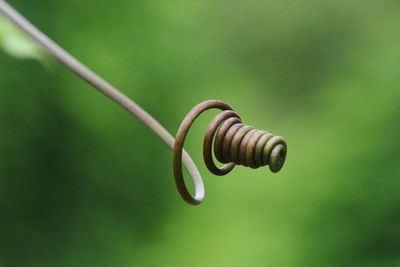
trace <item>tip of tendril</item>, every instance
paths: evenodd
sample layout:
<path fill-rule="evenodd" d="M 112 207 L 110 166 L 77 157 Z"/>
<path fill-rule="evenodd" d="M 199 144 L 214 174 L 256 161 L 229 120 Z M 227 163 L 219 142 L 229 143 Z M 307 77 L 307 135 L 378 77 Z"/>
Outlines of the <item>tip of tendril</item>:
<path fill-rule="evenodd" d="M 271 152 L 270 156 L 269 165 L 270 170 L 275 173 L 280 171 L 280 170 L 283 166 L 286 159 L 286 146 L 282 145 L 283 144 L 279 144 L 275 146 Z"/>

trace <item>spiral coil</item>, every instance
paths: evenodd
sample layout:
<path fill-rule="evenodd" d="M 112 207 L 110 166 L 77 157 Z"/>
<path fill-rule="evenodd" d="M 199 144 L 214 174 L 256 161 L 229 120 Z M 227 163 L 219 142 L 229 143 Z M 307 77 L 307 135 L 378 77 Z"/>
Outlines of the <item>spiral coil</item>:
<path fill-rule="evenodd" d="M 176 185 L 179 192 L 185 201 L 194 205 L 202 202 L 205 194 L 204 185 L 200 173 L 189 155 L 183 148 L 184 142 L 190 126 L 199 115 L 206 110 L 216 108 L 223 111 L 213 120 L 208 129 L 204 141 L 204 160 L 209 170 L 216 175 L 224 175 L 231 171 L 235 165 L 242 165 L 254 168 L 269 165 L 273 172 L 278 172 L 284 163 L 286 156 L 286 144 L 284 140 L 264 131 L 257 130 L 252 127 L 242 124 L 240 118 L 228 104 L 218 100 L 211 100 L 203 102 L 194 107 L 187 115 L 180 126 L 175 140 L 163 126 L 154 118 L 136 103 L 125 95 L 70 54 L 39 30 L 4 0 L 0 0 L 0 11 L 18 27 L 27 33 L 34 40 L 73 72 L 93 86 L 116 103 L 123 107 L 147 126 L 163 140 L 174 152 L 173 166 Z M 182 168 L 182 160 L 191 176 L 195 191 L 194 197 L 187 189 L 183 177 Z M 217 159 L 223 163 L 227 163 L 220 169 L 214 164 L 211 151 L 214 139 L 214 152 Z"/>
<path fill-rule="evenodd" d="M 219 109 L 223 111 L 216 115 L 209 125 L 204 138 L 203 147 L 203 155 L 204 161 L 209 171 L 216 175 L 222 176 L 227 174 L 237 165 L 241 165 L 253 168 L 257 168 L 268 165 L 270 170 L 275 173 L 281 169 L 286 159 L 287 147 L 285 140 L 266 131 L 258 130 L 253 127 L 243 124 L 240 117 L 229 105 L 222 101 L 218 100 L 208 100 L 197 105 L 187 114 L 178 130 L 174 146 L 174 152 L 173 165 L 175 181 L 179 192 L 183 199 L 187 202 L 195 205 L 201 203 L 204 197 L 204 187 L 202 181 L 200 174 L 192 180 L 198 180 L 202 182 L 194 184 L 196 195 L 193 197 L 188 190 L 183 179 L 182 166 L 182 153 L 185 139 L 191 126 L 200 114 L 209 109 Z M 213 159 L 212 151 L 214 151 L 215 158 L 220 162 L 225 164 L 221 168 L 217 167 Z"/>

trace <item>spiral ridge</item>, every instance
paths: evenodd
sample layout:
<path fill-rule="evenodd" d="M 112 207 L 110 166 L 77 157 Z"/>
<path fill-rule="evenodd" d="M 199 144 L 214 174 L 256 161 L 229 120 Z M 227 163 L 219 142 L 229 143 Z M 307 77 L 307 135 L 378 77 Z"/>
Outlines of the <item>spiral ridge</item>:
<path fill-rule="evenodd" d="M 217 115 L 210 124 L 206 133 L 203 144 L 203 156 L 206 165 L 211 172 L 217 175 L 224 175 L 231 171 L 235 165 L 242 165 L 247 167 L 256 168 L 268 165 L 272 172 L 278 172 L 282 167 L 285 161 L 287 148 L 285 140 L 281 136 L 276 136 L 266 131 L 256 129 L 254 127 L 243 124 L 238 114 L 232 110 L 225 110 Z M 217 160 L 222 163 L 227 163 L 222 168 L 218 168 L 213 161 L 212 150 L 213 145 L 214 154 Z"/>

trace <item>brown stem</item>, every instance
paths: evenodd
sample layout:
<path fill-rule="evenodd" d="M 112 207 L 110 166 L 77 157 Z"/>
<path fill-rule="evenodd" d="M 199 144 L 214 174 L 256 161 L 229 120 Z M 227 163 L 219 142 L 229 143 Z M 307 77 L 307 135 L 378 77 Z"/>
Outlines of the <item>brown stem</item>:
<path fill-rule="evenodd" d="M 125 95 L 120 91 L 87 67 L 58 45 L 33 25 L 5 1 L 0 0 L 0 11 L 17 26 L 29 35 L 32 39 L 38 43 L 74 73 L 90 84 L 96 89 L 115 102 L 127 110 L 147 126 L 156 134 L 168 145 L 171 150 L 174 147 L 175 139 L 160 123 L 136 103 Z M 204 197 L 204 186 L 199 171 L 191 158 L 186 151 L 183 151 L 182 159 L 191 176 L 194 185 L 196 190 L 195 198 L 196 202 L 201 202 Z"/>

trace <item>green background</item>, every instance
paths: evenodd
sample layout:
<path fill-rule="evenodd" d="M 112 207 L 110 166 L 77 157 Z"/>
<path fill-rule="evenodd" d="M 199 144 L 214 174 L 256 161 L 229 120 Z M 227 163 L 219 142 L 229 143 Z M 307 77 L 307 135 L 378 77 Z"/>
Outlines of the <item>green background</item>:
<path fill-rule="evenodd" d="M 172 153 L 153 133 L 126 112 L 54 61 L 44 65 L 35 60 L 20 60 L 0 50 L 0 267 L 17 266 L 359 266 L 400 266 L 400 87 L 400 3 L 396 1 L 310 1 L 255 1 L 220 0 L 188 1 L 69 0 L 43 1 L 9 0 L 13 5 L 47 34 L 145 108 L 174 134 L 185 114 L 197 103 L 207 99 L 221 99 L 228 102 L 238 111 L 245 123 L 276 133 L 286 138 L 289 150 L 286 164 L 280 173 L 274 175 L 265 168 L 254 170 L 238 166 L 230 175 L 216 178 L 206 170 L 201 156 L 202 136 L 215 111 L 202 117 L 190 133 L 186 146 L 203 174 L 207 192 L 205 202 L 196 208 L 183 202 L 176 191 L 172 175 Z"/>

